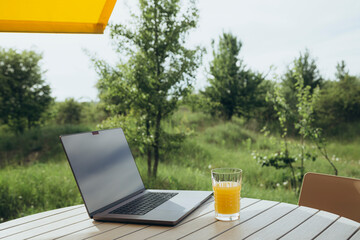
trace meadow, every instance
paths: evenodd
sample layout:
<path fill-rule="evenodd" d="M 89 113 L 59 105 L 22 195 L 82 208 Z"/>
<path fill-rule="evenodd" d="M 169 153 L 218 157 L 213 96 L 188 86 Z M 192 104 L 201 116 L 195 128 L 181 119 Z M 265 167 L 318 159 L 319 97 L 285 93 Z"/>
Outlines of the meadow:
<path fill-rule="evenodd" d="M 259 198 L 297 204 L 298 197 L 289 184 L 289 172 L 285 169 L 278 170 L 271 167 L 262 167 L 255 158 L 255 153 L 273 153 L 279 150 L 278 138 L 277 134 L 265 137 L 254 124 L 238 118 L 226 122 L 200 112 L 193 112 L 187 107 L 183 105 L 166 124 L 166 130 L 171 131 L 185 131 L 188 136 L 180 145 L 169 152 L 165 152 L 159 165 L 157 179 L 148 179 L 147 174 L 147 167 L 146 160 L 135 150 L 133 150 L 140 173 L 147 188 L 202 190 L 211 190 L 210 172 L 212 168 L 223 167 L 234 167 L 243 169 L 242 197 Z M 93 130 L 97 128 L 95 123 L 86 125 L 55 125 L 30 130 L 20 136 L 15 136 L 7 133 L 2 129 L 0 141 L 0 222 L 43 211 L 83 203 L 59 140 L 59 135 Z M 341 176 L 360 178 L 360 137 L 353 133 L 359 132 L 359 125 L 345 127 L 335 135 L 328 138 L 328 151 Z M 305 162 L 306 171 L 326 173 L 333 174 L 332 167 L 318 154 L 317 160 Z M 299 140 L 293 137 L 290 141 L 289 150 L 295 152 L 299 151 Z M 306 146 L 316 154 L 316 149 L 310 143 Z"/>

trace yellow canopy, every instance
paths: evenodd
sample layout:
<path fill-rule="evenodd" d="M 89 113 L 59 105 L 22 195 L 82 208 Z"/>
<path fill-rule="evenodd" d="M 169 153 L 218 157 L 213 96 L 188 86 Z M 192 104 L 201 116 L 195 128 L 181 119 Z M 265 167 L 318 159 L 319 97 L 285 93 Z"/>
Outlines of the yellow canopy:
<path fill-rule="evenodd" d="M 116 2 L 116 0 L 0 0 L 0 32 L 27 32 L 60 33 L 103 33 Z"/>

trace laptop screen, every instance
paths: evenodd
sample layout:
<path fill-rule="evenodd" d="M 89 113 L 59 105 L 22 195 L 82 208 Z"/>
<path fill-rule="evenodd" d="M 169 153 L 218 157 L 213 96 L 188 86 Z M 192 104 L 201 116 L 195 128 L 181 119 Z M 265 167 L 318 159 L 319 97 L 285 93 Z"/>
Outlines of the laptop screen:
<path fill-rule="evenodd" d="M 75 177 L 88 210 L 91 213 L 140 190 L 144 189 L 143 183 L 122 129 L 114 129 L 92 132 L 61 136 L 61 139 Z"/>

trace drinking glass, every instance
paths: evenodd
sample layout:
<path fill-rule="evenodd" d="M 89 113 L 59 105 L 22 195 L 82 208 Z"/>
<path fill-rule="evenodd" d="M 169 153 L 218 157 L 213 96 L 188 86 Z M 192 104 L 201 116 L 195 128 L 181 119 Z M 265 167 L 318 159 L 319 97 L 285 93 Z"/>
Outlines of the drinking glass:
<path fill-rule="evenodd" d="M 231 221 L 236 220 L 240 218 L 240 196 L 242 176 L 242 170 L 237 168 L 218 168 L 211 171 L 213 191 L 214 191 L 215 205 L 215 215 L 216 219 L 223 221 Z"/>

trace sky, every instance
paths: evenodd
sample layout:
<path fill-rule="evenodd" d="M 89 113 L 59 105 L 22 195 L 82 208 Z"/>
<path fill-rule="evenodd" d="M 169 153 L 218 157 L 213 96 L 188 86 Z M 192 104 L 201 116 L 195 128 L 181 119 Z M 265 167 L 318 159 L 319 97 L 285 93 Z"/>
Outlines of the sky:
<path fill-rule="evenodd" d="M 205 47 L 208 53 L 203 57 L 203 65 L 198 71 L 195 86 L 196 90 L 203 89 L 207 84 L 207 69 L 212 58 L 211 39 L 217 40 L 221 34 L 230 32 L 243 42 L 240 55 L 247 67 L 255 71 L 267 73 L 272 65 L 277 73 L 282 75 L 290 63 L 303 52 L 307 49 L 315 60 L 322 76 L 327 79 L 334 79 L 337 63 L 344 60 L 351 74 L 360 76 L 360 0 L 343 0 L 339 1 L 331 0 L 274 0 L 270 1 L 262 0 L 198 0 L 199 18 L 198 28 L 190 32 L 186 44 L 190 47 L 198 45 Z M 98 101 L 96 86 L 98 77 L 85 49 L 92 54 L 112 64 L 116 63 L 117 57 L 107 28 L 104 34 L 47 34 L 25 33 L 0 33 L 0 48 L 13 48 L 21 50 L 34 50 L 44 55 L 41 64 L 42 69 L 47 71 L 43 77 L 52 90 L 52 95 L 58 102 L 72 97 L 79 101 Z M 136 0 L 118 0 L 109 21 L 111 23 L 126 23 L 129 19 L 129 9 L 137 10 Z"/>

